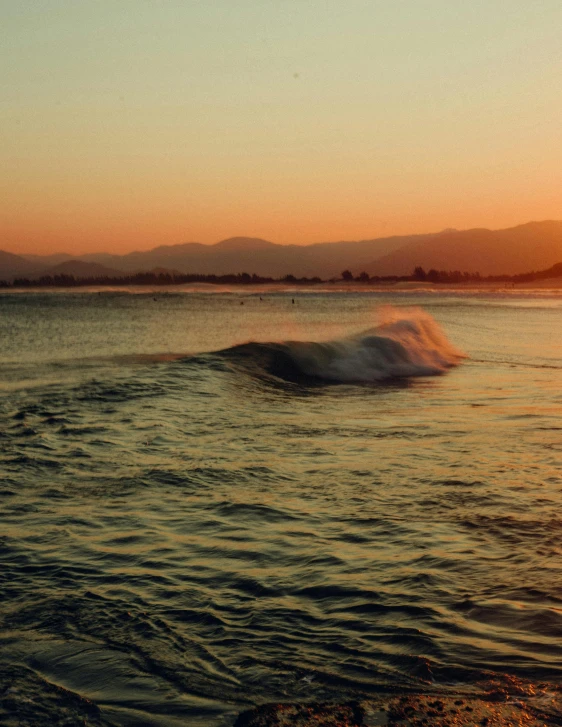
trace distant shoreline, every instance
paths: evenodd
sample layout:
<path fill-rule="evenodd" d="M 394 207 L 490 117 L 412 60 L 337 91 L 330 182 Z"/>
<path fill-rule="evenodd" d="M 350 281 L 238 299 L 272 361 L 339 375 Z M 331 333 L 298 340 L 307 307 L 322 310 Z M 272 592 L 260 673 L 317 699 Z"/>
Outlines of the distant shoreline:
<path fill-rule="evenodd" d="M 139 284 L 121 283 L 117 280 L 112 284 L 81 283 L 69 285 L 35 285 L 17 286 L 13 285 L 0 287 L 0 294 L 34 292 L 67 292 L 71 291 L 88 293 L 119 292 L 148 293 L 153 291 L 164 292 L 189 292 L 250 294 L 291 292 L 295 294 L 301 292 L 343 293 L 348 292 L 358 293 L 389 292 L 448 292 L 515 293 L 523 291 L 562 291 L 562 278 L 552 278 L 519 283 L 501 282 L 472 281 L 453 283 L 436 283 L 421 281 L 408 281 L 363 283 L 355 281 L 322 282 L 318 283 L 289 283 L 285 282 L 236 284 L 230 283 L 214 283 L 202 282 L 170 284 L 162 283 Z"/>
<path fill-rule="evenodd" d="M 547 269 L 511 275 L 506 274 L 482 276 L 478 273 L 429 269 L 418 266 L 408 275 L 369 276 L 365 271 L 355 277 L 349 269 L 344 270 L 339 277 L 323 279 L 318 276 L 304 276 L 300 277 L 290 274 L 275 278 L 254 273 L 207 274 L 152 271 L 118 275 L 88 275 L 62 274 L 46 275 L 36 278 L 16 277 L 0 281 L 0 290 L 64 289 L 91 288 L 98 290 L 119 288 L 132 289 L 142 288 L 159 289 L 186 289 L 186 287 L 218 290 L 225 287 L 229 289 L 286 288 L 293 290 L 308 288 L 333 290 L 405 290 L 452 289 L 471 290 L 558 289 L 562 287 L 562 263 L 557 263 Z"/>

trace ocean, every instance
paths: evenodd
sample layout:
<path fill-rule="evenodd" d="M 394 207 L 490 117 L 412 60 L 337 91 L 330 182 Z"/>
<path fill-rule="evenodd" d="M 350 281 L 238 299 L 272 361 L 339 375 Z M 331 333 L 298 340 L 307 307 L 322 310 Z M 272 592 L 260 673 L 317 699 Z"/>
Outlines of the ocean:
<path fill-rule="evenodd" d="M 244 709 L 266 702 L 344 701 L 382 693 L 498 694 L 537 705 L 562 719 L 562 295 L 553 292 L 252 290 L 240 288 L 218 292 L 196 290 L 1 292 L 0 302 L 0 723 L 41 725 L 68 724 L 228 727 Z"/>

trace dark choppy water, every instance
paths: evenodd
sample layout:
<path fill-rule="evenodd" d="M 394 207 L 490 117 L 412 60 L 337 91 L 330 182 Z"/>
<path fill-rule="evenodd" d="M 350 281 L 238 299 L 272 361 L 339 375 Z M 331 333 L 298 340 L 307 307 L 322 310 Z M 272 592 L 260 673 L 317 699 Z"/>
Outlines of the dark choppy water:
<path fill-rule="evenodd" d="M 562 670 L 562 297 L 530 296 L 317 294 L 257 295 L 70 293 L 0 295 L 0 501 L 2 514 L 0 548 L 0 649 L 7 713 L 17 705 L 47 726 L 64 712 L 72 724 L 87 713 L 104 723 L 123 725 L 229 725 L 247 705 L 272 700 L 342 699 L 389 689 L 475 691 L 499 687 L 558 711 Z M 435 338 L 407 361 L 393 343 L 382 347 L 374 330 L 376 307 L 391 302 L 403 319 L 396 324 L 412 349 L 408 321 L 427 326 L 424 335 L 437 336 L 430 318 L 402 306 L 421 306 L 469 358 L 443 375 L 367 383 L 385 373 L 429 373 L 457 361 L 453 351 Z M 250 341 L 322 341 L 341 340 L 334 346 L 233 346 Z"/>

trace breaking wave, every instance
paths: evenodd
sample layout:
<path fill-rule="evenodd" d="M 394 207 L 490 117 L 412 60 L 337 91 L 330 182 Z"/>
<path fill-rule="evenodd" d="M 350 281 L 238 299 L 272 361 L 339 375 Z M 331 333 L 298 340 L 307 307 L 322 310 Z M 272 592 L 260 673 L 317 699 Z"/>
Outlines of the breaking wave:
<path fill-rule="evenodd" d="M 289 341 L 278 343 L 247 343 L 224 350 L 219 355 L 232 359 L 243 359 L 251 365 L 260 367 L 281 378 L 292 380 L 307 377 L 336 382 L 374 382 L 418 376 L 438 375 L 458 364 L 465 355 L 450 343 L 438 324 L 429 314 L 419 308 L 397 309 L 389 307 L 382 310 L 380 325 L 344 339 L 323 342 L 303 341 Z"/>

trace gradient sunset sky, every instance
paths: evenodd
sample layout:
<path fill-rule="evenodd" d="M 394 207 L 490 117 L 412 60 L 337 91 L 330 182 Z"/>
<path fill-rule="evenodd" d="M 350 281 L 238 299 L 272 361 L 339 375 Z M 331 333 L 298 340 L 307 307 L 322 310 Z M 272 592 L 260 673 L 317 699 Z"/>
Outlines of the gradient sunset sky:
<path fill-rule="evenodd" d="M 303 243 L 435 231 L 447 227 L 505 227 L 532 220 L 562 218 L 562 0 L 116 0 L 0 0 L 1 48 L 0 249 L 18 253 L 127 251 L 190 241 L 211 243 L 233 235 L 259 236 L 280 243 Z"/>

